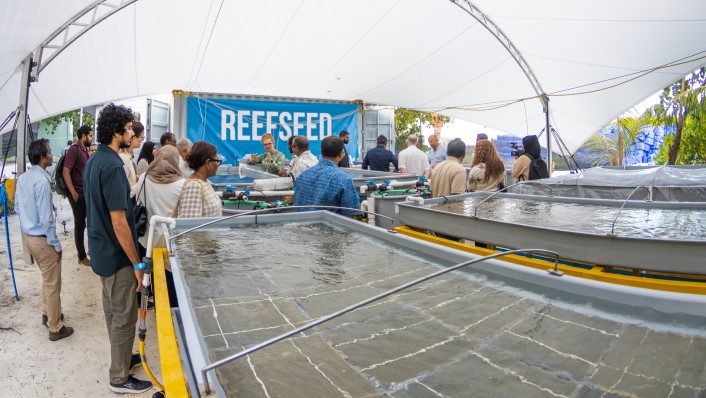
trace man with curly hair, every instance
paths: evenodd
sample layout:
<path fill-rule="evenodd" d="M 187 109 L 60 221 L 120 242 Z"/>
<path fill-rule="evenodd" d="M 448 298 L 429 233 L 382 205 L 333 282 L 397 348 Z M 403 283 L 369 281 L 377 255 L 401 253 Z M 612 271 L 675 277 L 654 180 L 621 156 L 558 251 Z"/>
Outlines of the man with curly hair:
<path fill-rule="evenodd" d="M 140 291 L 144 267 L 138 255 L 136 229 L 130 195 L 130 188 L 119 153 L 120 148 L 130 148 L 134 135 L 132 124 L 134 117 L 130 108 L 109 103 L 100 113 L 97 122 L 97 141 L 101 144 L 88 162 L 83 174 L 88 221 L 88 241 L 90 251 L 93 257 L 91 263 L 94 272 L 101 277 L 103 305 L 111 348 L 111 364 L 109 370 L 109 389 L 117 393 L 143 393 L 152 387 L 152 382 L 139 380 L 129 374 L 131 368 L 140 364 L 139 355 L 132 355 L 137 317 L 137 302 L 135 291 Z"/>

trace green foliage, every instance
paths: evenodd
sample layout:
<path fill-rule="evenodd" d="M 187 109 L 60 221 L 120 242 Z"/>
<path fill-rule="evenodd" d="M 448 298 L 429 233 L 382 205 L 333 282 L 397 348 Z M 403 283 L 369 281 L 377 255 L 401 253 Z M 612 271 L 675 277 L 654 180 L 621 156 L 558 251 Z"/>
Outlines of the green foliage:
<path fill-rule="evenodd" d="M 696 71 L 665 88 L 660 96 L 660 103 L 647 110 L 645 114 L 654 120 L 655 124 L 666 125 L 673 125 L 677 128 L 671 138 L 665 137 L 665 141 L 657 161 L 664 161 L 668 164 L 691 164 L 694 160 L 703 158 L 699 154 L 699 144 L 704 131 L 704 120 L 706 120 L 706 106 L 704 102 L 706 78 L 706 68 L 702 68 Z M 662 153 L 666 150 L 666 155 Z"/>
<path fill-rule="evenodd" d="M 395 108 L 395 115 L 396 149 L 401 150 L 406 148 L 405 140 L 410 135 L 415 134 L 421 137 L 421 125 L 432 126 L 439 118 L 443 123 L 447 123 L 451 121 L 450 117 L 435 115 L 437 114 L 426 112 L 422 112 L 404 108 Z M 422 142 L 422 149 L 425 150 L 425 146 Z"/>
<path fill-rule="evenodd" d="M 80 118 L 80 110 L 76 110 L 70 111 L 41 120 L 42 123 L 46 124 L 47 130 L 50 134 L 54 134 L 55 130 L 62 121 L 65 121 L 72 124 L 74 133 L 77 131 L 80 126 L 79 124 Z M 83 124 L 86 124 L 92 126 L 95 124 L 94 116 L 84 111 L 83 116 Z"/>
<path fill-rule="evenodd" d="M 699 119 L 689 117 L 686 122 L 683 130 L 680 148 L 674 163 L 676 165 L 685 165 L 706 164 L 706 130 L 704 125 L 700 123 Z M 664 143 L 657 155 L 656 162 L 659 165 L 667 164 L 669 157 L 669 149 L 673 146 L 674 140 L 674 135 L 667 135 L 664 139 Z"/>

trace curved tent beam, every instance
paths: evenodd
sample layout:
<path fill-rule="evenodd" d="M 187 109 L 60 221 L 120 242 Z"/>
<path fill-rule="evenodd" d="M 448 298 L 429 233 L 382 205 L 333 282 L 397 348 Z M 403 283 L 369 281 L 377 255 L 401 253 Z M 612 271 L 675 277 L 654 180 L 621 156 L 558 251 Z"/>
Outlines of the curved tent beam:
<path fill-rule="evenodd" d="M 47 65 L 77 39 L 99 23 L 119 11 L 138 0 L 121 0 L 118 5 L 112 3 L 108 0 L 98 0 L 85 8 L 76 14 L 50 35 L 39 45 L 35 51 L 35 58 L 37 61 L 37 68 L 35 80 L 38 80 L 38 76 Z M 90 22 L 79 22 L 79 20 L 91 12 Z M 44 50 L 55 50 L 44 60 L 43 58 Z M 60 44 L 53 44 L 54 40 L 61 35 Z"/>
<path fill-rule="evenodd" d="M 508 52 L 512 57 L 526 76 L 542 104 L 545 115 L 546 122 L 545 131 L 550 131 L 549 114 L 549 99 L 541 86 L 539 81 L 528 64 L 524 59 L 519 51 L 508 37 L 504 33 L 497 24 L 496 24 L 485 14 L 472 4 L 470 0 L 449 0 L 470 15 L 489 31 Z M 550 177 L 551 175 L 552 154 L 551 143 L 551 134 L 547 134 L 547 164 Z"/>
<path fill-rule="evenodd" d="M 453 3 L 465 11 L 475 19 L 492 34 L 509 53 L 527 77 L 530 83 L 542 102 L 547 101 L 543 88 L 530 67 L 524 59 L 519 51 L 512 42 L 496 24 L 485 14 L 481 11 L 468 0 L 449 0 Z"/>

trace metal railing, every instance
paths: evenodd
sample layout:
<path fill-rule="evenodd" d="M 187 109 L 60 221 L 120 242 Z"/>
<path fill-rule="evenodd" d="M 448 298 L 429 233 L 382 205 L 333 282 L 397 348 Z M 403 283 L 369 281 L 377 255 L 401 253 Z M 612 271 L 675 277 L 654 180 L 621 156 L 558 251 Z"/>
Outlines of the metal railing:
<path fill-rule="evenodd" d="M 494 254 L 460 263 L 404 284 L 357 303 L 319 319 L 270 339 L 238 353 L 205 366 L 201 371 L 203 381 L 206 394 L 210 394 L 211 390 L 207 375 L 208 371 L 213 370 L 235 360 L 267 347 L 280 341 L 334 319 L 369 304 L 416 285 L 439 276 L 479 262 L 511 254 L 526 253 L 540 253 L 554 258 L 555 265 L 553 270 L 557 270 L 559 257 L 558 253 L 552 251 L 541 249 L 520 249 Z"/>
<path fill-rule="evenodd" d="M 510 188 L 516 186 L 522 185 L 531 184 L 541 185 L 549 188 L 549 197 L 552 197 L 552 193 L 553 189 L 550 185 L 536 181 L 522 181 L 517 183 L 516 183 L 503 188 L 493 193 L 482 200 L 478 204 L 474 206 L 474 210 L 473 217 L 477 217 L 477 210 L 479 206 L 491 198 L 500 193 L 505 192 Z"/>
<path fill-rule="evenodd" d="M 169 238 L 170 247 L 176 238 L 201 228 L 234 218 L 249 216 L 255 216 L 255 224 L 257 224 L 257 216 L 262 214 L 282 212 L 290 209 L 294 210 L 303 209 L 343 210 L 353 210 L 362 213 L 372 214 L 376 217 L 381 217 L 386 219 L 392 223 L 395 223 L 394 219 L 383 214 L 375 213 L 371 211 L 364 210 L 353 207 L 330 206 L 316 205 L 308 205 L 304 206 L 273 207 L 266 209 L 254 210 L 218 218 L 198 225 L 183 232 L 181 232 Z"/>
<path fill-rule="evenodd" d="M 645 189 L 648 193 L 648 197 L 647 202 L 652 202 L 652 191 L 650 187 L 644 186 L 638 186 L 633 190 L 623 202 L 623 203 L 615 217 L 612 223 L 611 232 L 608 236 L 616 236 L 614 233 L 614 229 L 616 222 L 622 211 L 625 206 L 631 197 L 640 189 Z"/>

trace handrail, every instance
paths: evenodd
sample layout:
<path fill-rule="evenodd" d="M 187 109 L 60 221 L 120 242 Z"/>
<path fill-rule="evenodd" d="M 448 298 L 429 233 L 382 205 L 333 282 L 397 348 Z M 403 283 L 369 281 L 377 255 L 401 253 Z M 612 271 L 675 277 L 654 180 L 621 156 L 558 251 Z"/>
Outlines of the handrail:
<path fill-rule="evenodd" d="M 536 181 L 523 181 L 510 185 L 499 190 L 493 193 L 482 200 L 478 204 L 474 206 L 474 212 L 473 217 L 477 217 L 477 210 L 480 205 L 489 199 L 498 194 L 505 191 L 511 187 L 526 184 L 535 184 L 542 185 L 549 188 L 549 197 L 552 197 L 552 193 L 553 189 L 550 185 Z"/>
<path fill-rule="evenodd" d="M 647 202 L 651 202 L 652 200 L 652 192 L 649 187 L 645 186 L 638 186 L 633 190 L 623 202 L 623 203 L 613 221 L 611 228 L 611 233 L 607 236 L 615 236 L 614 231 L 615 224 L 617 220 L 623 209 L 629 200 L 636 191 L 642 188 L 646 189 L 648 193 L 648 198 Z"/>
<path fill-rule="evenodd" d="M 309 208 L 324 209 L 353 210 L 358 212 L 372 214 L 378 217 L 385 218 L 394 223 L 394 219 L 388 216 L 356 208 L 335 206 L 315 205 L 301 205 L 297 206 L 275 207 L 271 208 L 254 210 L 223 217 L 204 223 L 175 235 L 170 238 L 170 242 L 183 235 L 210 225 L 231 219 L 249 215 L 256 215 L 271 212 L 276 212 L 291 209 L 311 209 Z"/>
<path fill-rule="evenodd" d="M 357 303 L 324 317 L 320 318 L 305 325 L 270 339 L 238 353 L 205 366 L 201 371 L 206 394 L 210 394 L 211 392 L 207 376 L 207 372 L 217 368 L 242 357 L 250 354 L 294 335 L 305 331 L 333 319 L 371 303 L 428 280 L 447 273 L 475 263 L 510 254 L 523 253 L 541 253 L 555 257 L 555 270 L 558 265 L 559 254 L 555 252 L 542 249 L 520 249 L 497 253 L 457 264 L 451 267 L 443 269 L 431 274 L 417 279 Z"/>

